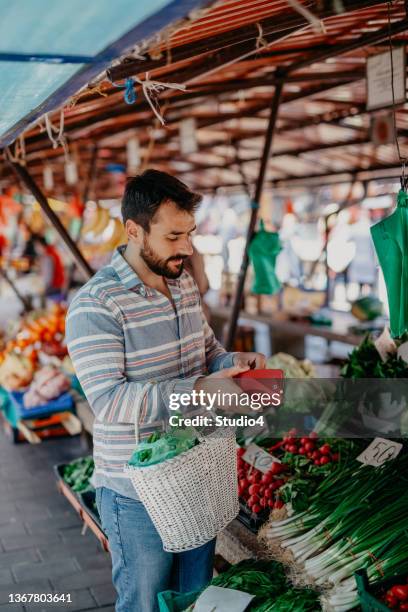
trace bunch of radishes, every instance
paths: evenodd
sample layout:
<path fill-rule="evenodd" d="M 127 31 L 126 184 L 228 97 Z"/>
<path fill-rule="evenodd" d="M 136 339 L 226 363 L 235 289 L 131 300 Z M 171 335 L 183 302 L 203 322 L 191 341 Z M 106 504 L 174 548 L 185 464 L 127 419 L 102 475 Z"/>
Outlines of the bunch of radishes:
<path fill-rule="evenodd" d="M 383 597 L 383 600 L 386 604 L 388 608 L 395 610 L 408 611 L 408 578 L 406 584 L 396 584 L 389 588 Z"/>
<path fill-rule="evenodd" d="M 273 462 L 270 469 L 267 473 L 263 473 L 246 462 L 242 458 L 246 451 L 245 447 L 237 449 L 238 475 L 238 489 L 239 497 L 244 500 L 246 504 L 254 514 L 258 514 L 264 509 L 278 509 L 283 507 L 284 503 L 279 497 L 278 490 L 286 483 L 283 475 L 286 469 L 284 465 L 278 462 Z"/>
<path fill-rule="evenodd" d="M 292 430 L 283 438 L 281 448 L 285 451 L 297 455 L 302 455 L 313 461 L 315 465 L 320 466 L 326 465 L 334 461 L 339 461 L 339 454 L 333 451 L 329 443 L 322 444 L 319 448 L 319 441 L 316 433 L 312 432 L 307 436 L 296 438 L 296 430 Z"/>

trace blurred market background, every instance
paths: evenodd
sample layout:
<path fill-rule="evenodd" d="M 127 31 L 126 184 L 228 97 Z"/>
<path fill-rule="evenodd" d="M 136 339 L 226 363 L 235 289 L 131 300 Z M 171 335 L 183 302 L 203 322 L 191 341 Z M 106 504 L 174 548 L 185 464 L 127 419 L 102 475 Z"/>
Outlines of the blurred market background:
<path fill-rule="evenodd" d="M 408 318 L 404 308 L 406 232 L 402 231 L 401 268 L 384 276 L 370 229 L 394 214 L 398 196 L 405 207 L 408 122 L 406 95 L 406 49 L 408 22 L 405 2 L 338 0 L 220 0 L 213 2 L 195 0 L 134 2 L 25 0 L 19 3 L 0 0 L 0 403 L 0 610 L 56 610 L 56 602 L 9 600 L 10 593 L 72 593 L 72 600 L 57 605 L 72 610 L 113 610 L 115 596 L 110 581 L 109 545 L 101 527 L 94 500 L 92 449 L 93 416 L 67 355 L 64 336 L 66 308 L 76 291 L 110 259 L 116 247 L 126 242 L 119 211 L 126 179 L 150 167 L 173 174 L 203 195 L 193 240 L 201 276 L 207 317 L 218 339 L 230 350 L 264 352 L 270 367 L 281 367 L 292 379 L 408 378 L 406 337 Z M 246 559 L 274 555 L 279 566 L 261 566 L 268 576 L 284 571 L 272 541 L 282 535 L 275 524 L 301 497 L 305 513 L 311 500 L 295 478 L 311 477 L 313 493 L 342 461 L 354 461 L 362 449 L 357 442 L 331 441 L 323 430 L 311 438 L 317 422 L 305 406 L 297 412 L 308 440 L 296 442 L 296 432 L 278 440 L 261 432 L 255 442 L 288 464 L 286 475 L 269 477 L 275 492 L 258 498 L 261 476 L 249 482 L 243 449 L 255 440 L 241 438 L 239 454 L 241 514 L 219 538 L 215 573 Z M 277 609 L 344 611 L 368 604 L 353 581 L 354 566 L 344 576 L 348 590 L 294 593 L 283 578 L 276 594 L 286 597 Z M 384 406 L 370 414 L 371 422 L 388 439 L 401 439 L 408 429 L 399 404 L 389 415 Z M 390 537 L 389 574 L 407 575 L 406 535 L 399 521 Z M 362 554 L 361 566 L 375 585 L 389 573 L 376 571 L 378 559 Z M 388 333 L 396 325 L 387 294 L 392 284 L 402 305 L 397 334 Z M 396 471 L 391 474 L 402 495 L 394 507 L 399 519 L 407 518 L 406 491 Z M 373 533 L 380 532 L 380 508 L 372 506 Z M 384 481 L 374 475 L 372 491 L 380 491 Z M 407 467 L 404 451 L 398 458 L 400 474 Z M 385 585 L 375 592 L 385 600 Z M 253 495 L 246 491 L 251 484 L 258 487 Z M 306 463 L 292 459 L 304 454 Z M 267 524 L 261 539 L 257 531 Z"/>

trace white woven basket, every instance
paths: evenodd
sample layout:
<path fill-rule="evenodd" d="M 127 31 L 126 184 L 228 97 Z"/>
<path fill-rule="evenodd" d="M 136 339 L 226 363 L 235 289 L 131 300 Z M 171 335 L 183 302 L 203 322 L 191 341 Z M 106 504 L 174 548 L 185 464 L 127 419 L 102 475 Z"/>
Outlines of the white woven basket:
<path fill-rule="evenodd" d="M 156 465 L 144 467 L 136 467 L 127 465 L 125 469 L 159 534 L 165 551 L 180 552 L 196 548 L 210 541 L 219 533 L 237 516 L 239 509 L 237 483 L 237 469 L 235 431 L 232 427 L 218 430 L 208 436 L 199 438 L 200 443 L 191 449 L 173 458 Z M 136 439 L 138 442 L 138 427 L 136 427 Z"/>

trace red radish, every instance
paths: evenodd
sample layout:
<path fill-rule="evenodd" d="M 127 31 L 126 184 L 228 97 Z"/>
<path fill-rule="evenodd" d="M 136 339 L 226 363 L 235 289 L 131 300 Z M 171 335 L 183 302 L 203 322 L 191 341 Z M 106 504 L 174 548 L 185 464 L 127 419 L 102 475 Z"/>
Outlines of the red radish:
<path fill-rule="evenodd" d="M 289 452 L 292 453 L 297 453 L 298 449 L 298 448 L 295 444 L 291 444 L 288 449 Z"/>
<path fill-rule="evenodd" d="M 267 488 L 266 486 L 261 486 L 259 490 L 259 494 L 260 496 L 264 495 L 265 492 Z"/>
<path fill-rule="evenodd" d="M 388 592 L 386 596 L 386 601 L 388 606 L 392 609 L 396 608 L 398 605 L 398 600 L 392 593 Z"/>
<path fill-rule="evenodd" d="M 339 453 L 333 453 L 331 457 L 333 461 L 338 461 L 340 457 Z"/>
<path fill-rule="evenodd" d="M 320 466 L 320 459 L 315 459 L 314 462 L 314 464 Z"/>
<path fill-rule="evenodd" d="M 312 442 L 308 441 L 309 442 L 306 442 L 304 446 L 306 451 L 306 452 L 310 452 L 314 451 L 315 447 L 315 446 Z"/>
<path fill-rule="evenodd" d="M 278 499 L 274 502 L 274 508 L 279 509 L 280 509 L 284 506 L 284 502 L 282 500 Z"/>
<path fill-rule="evenodd" d="M 280 486 L 279 481 L 276 481 L 270 485 L 269 488 L 270 491 L 274 491 L 280 488 L 281 484 Z"/>
<path fill-rule="evenodd" d="M 327 464 L 331 462 L 331 460 L 326 454 L 325 456 L 321 457 L 320 461 L 320 465 L 323 465 Z"/>
<path fill-rule="evenodd" d="M 306 450 L 304 446 L 300 446 L 302 447 L 299 447 L 298 452 L 300 455 L 304 455 L 306 454 Z"/>
<path fill-rule="evenodd" d="M 312 440 L 316 440 L 318 438 L 318 434 L 316 432 L 312 431 L 309 435 L 309 438 Z"/>
<path fill-rule="evenodd" d="M 286 443 L 289 445 L 296 444 L 297 440 L 296 439 L 292 437 L 288 437 L 286 440 Z"/>
<path fill-rule="evenodd" d="M 245 454 L 246 450 L 246 449 L 241 447 L 237 449 L 237 454 L 240 458 L 241 457 Z"/>
<path fill-rule="evenodd" d="M 266 508 L 268 504 L 268 500 L 265 498 L 261 498 L 259 504 L 261 507 L 262 508 Z"/>
<path fill-rule="evenodd" d="M 249 487 L 248 491 L 250 495 L 258 495 L 258 494 L 260 490 L 260 486 L 257 484 L 253 484 Z"/>
<path fill-rule="evenodd" d="M 274 461 L 269 471 L 270 474 L 275 475 L 281 474 L 281 473 L 285 471 L 285 467 L 281 464 L 275 461 Z"/>
<path fill-rule="evenodd" d="M 264 497 L 269 499 L 273 497 L 273 490 L 269 488 L 267 489 L 266 489 L 264 493 Z"/>
<path fill-rule="evenodd" d="M 408 603 L 402 602 L 404 603 L 400 603 L 399 609 L 400 611 L 404 611 L 404 612 L 408 611 Z"/>
<path fill-rule="evenodd" d="M 248 506 L 250 504 L 252 505 L 259 502 L 259 496 L 257 495 L 251 495 L 249 498 L 248 502 Z"/>
<path fill-rule="evenodd" d="M 246 478 L 246 471 L 242 469 L 241 469 L 239 470 L 238 471 L 238 478 L 241 479 Z"/>
<path fill-rule="evenodd" d="M 310 458 L 308 459 L 312 458 L 313 452 L 310 451 L 306 453 L 307 458 Z"/>
<path fill-rule="evenodd" d="M 270 508 L 274 508 L 274 505 L 275 503 L 273 499 L 269 499 L 268 501 L 268 505 Z"/>
<path fill-rule="evenodd" d="M 331 448 L 329 444 L 323 444 L 319 449 L 320 453 L 324 455 L 329 455 L 331 452 Z"/>
<path fill-rule="evenodd" d="M 306 437 L 302 437 L 300 440 L 300 442 L 303 446 L 306 445 L 309 441 L 310 440 Z"/>
<path fill-rule="evenodd" d="M 315 461 L 316 460 L 321 458 L 321 455 L 319 451 L 317 450 L 313 452 L 312 457 Z"/>
<path fill-rule="evenodd" d="M 256 514 L 258 514 L 261 510 L 262 509 L 260 505 L 258 504 L 254 504 L 252 507 L 252 512 Z"/>
<path fill-rule="evenodd" d="M 249 481 L 245 478 L 242 479 L 238 481 L 240 482 L 238 483 L 240 488 L 245 489 L 248 487 L 249 483 Z"/>
<path fill-rule="evenodd" d="M 273 478 L 272 474 L 269 472 L 262 476 L 261 482 L 267 485 L 271 483 Z"/>
<path fill-rule="evenodd" d="M 402 585 L 398 584 L 391 587 L 390 591 L 397 599 L 401 601 L 405 601 L 408 600 L 408 586 L 406 585 Z"/>

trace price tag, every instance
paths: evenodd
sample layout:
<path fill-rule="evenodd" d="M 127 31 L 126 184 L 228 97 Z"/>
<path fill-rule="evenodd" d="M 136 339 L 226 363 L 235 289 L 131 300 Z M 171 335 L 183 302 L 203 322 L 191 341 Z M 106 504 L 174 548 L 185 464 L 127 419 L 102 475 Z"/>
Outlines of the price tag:
<path fill-rule="evenodd" d="M 388 327 L 385 327 L 383 331 L 380 335 L 374 342 L 374 344 L 383 362 L 388 361 L 389 355 L 395 353 L 397 349 L 396 345 L 390 334 Z"/>
<path fill-rule="evenodd" d="M 264 473 L 268 472 L 274 462 L 282 463 L 275 457 L 257 445 L 255 444 L 250 444 L 246 450 L 245 454 L 242 457 L 242 459 L 257 469 Z"/>
<path fill-rule="evenodd" d="M 396 442 L 380 437 L 376 437 L 370 444 L 357 458 L 358 461 L 365 465 L 370 465 L 376 467 L 383 465 L 388 460 L 396 458 L 400 452 L 403 446 L 401 443 Z"/>

